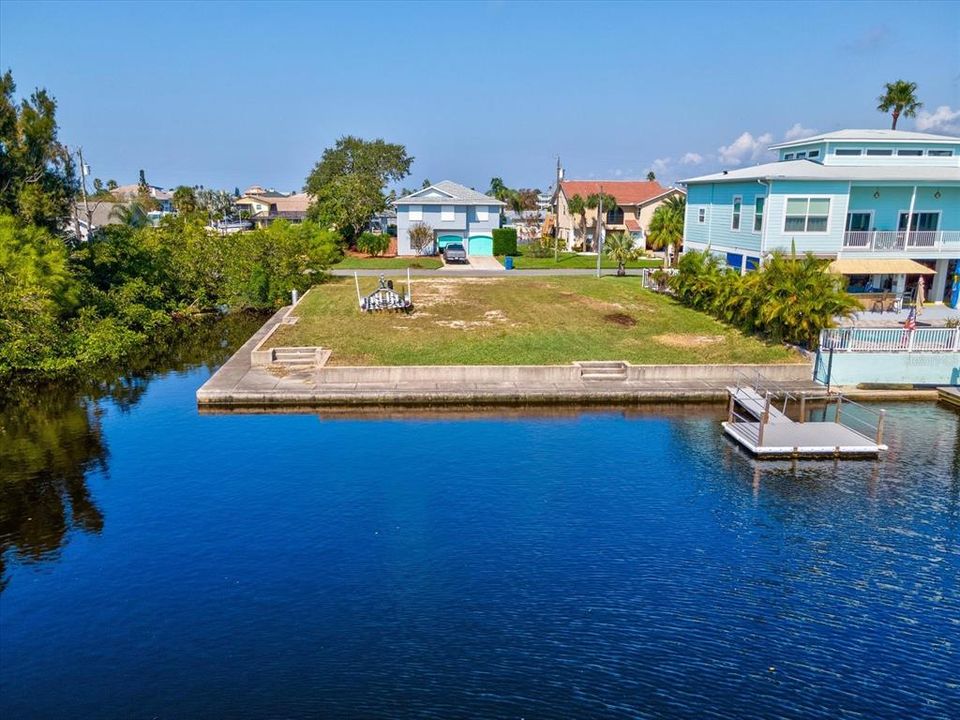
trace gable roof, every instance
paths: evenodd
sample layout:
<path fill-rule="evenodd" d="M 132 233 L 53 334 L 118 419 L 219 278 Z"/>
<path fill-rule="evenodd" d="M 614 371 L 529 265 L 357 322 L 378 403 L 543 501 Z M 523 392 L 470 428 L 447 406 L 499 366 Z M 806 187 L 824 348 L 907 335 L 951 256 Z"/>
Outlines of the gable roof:
<path fill-rule="evenodd" d="M 504 206 L 506 204 L 494 198 L 449 180 L 445 180 L 395 200 L 393 205 L 410 204 L 421 204 L 434 205 L 438 204 L 479 205 L 491 205 Z"/>
<path fill-rule="evenodd" d="M 599 192 L 602 185 L 604 193 L 611 195 L 616 199 L 619 205 L 637 205 L 645 203 L 672 192 L 683 192 L 673 188 L 665 188 L 656 181 L 591 181 L 565 180 L 560 182 L 560 188 L 567 199 L 578 194 L 584 198 Z"/>
<path fill-rule="evenodd" d="M 685 184 L 758 180 L 806 180 L 879 181 L 903 181 L 960 182 L 960 168 L 945 166 L 895 165 L 879 166 L 826 165 L 806 159 L 766 163 L 755 166 L 701 176 L 680 181 Z"/>
<path fill-rule="evenodd" d="M 845 129 L 800 139 L 787 141 L 770 146 L 771 150 L 791 147 L 808 144 L 814 142 L 878 142 L 901 143 L 960 143 L 960 138 L 936 134 L 897 130 L 869 129 Z"/>

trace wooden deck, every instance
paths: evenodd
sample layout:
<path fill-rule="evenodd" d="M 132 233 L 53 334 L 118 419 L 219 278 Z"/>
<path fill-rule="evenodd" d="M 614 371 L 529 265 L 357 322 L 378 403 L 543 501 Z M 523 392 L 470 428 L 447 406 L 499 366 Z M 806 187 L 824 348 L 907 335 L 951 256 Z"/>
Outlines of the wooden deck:
<path fill-rule="evenodd" d="M 883 412 L 879 413 L 875 437 L 870 437 L 838 421 L 812 422 L 791 420 L 782 410 L 791 399 L 789 395 L 781 396 L 779 400 L 769 398 L 750 386 L 727 387 L 730 401 L 728 420 L 722 424 L 726 434 L 757 457 L 875 457 L 888 448 L 882 442 Z M 734 407 L 741 409 L 741 413 L 735 412 Z M 841 396 L 837 402 L 844 402 Z"/>

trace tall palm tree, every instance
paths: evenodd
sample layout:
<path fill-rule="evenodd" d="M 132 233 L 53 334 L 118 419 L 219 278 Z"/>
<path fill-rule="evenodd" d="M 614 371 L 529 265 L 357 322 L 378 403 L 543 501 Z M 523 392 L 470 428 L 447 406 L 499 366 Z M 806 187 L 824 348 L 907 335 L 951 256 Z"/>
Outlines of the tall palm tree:
<path fill-rule="evenodd" d="M 614 210 L 617 206 L 617 200 L 611 195 L 606 193 L 598 192 L 590 195 L 586 200 L 586 208 L 597 211 L 597 217 L 594 235 L 594 246 L 593 250 L 599 252 L 600 248 L 599 244 L 605 220 L 602 214 Z"/>
<path fill-rule="evenodd" d="M 667 268 L 675 246 L 679 249 L 683 238 L 686 204 L 685 196 L 678 194 L 669 198 L 656 209 L 651 220 L 650 227 L 647 237 L 647 242 L 650 247 L 656 250 L 665 249 L 664 264 Z"/>
<path fill-rule="evenodd" d="M 578 220 L 580 237 L 581 242 L 585 242 L 586 224 L 586 214 L 587 206 L 586 201 L 580 194 L 575 194 L 567 201 L 568 209 L 571 215 L 578 216 Z"/>
<path fill-rule="evenodd" d="M 896 131 L 898 119 L 902 116 L 907 117 L 915 117 L 917 112 L 923 105 L 916 97 L 917 83 L 902 80 L 898 80 L 892 83 L 885 83 L 885 93 L 878 98 L 877 110 L 884 113 L 890 112 L 892 116 L 892 129 Z"/>

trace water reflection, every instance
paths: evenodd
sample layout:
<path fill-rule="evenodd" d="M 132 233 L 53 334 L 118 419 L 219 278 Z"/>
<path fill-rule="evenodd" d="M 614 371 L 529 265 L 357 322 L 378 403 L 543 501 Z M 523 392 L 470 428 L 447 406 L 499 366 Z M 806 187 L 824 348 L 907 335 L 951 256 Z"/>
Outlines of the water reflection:
<path fill-rule="evenodd" d="M 109 455 L 99 419 L 106 404 L 126 413 L 138 404 L 154 378 L 173 372 L 182 372 L 199 366 L 216 367 L 263 322 L 259 316 L 236 316 L 225 319 L 176 327 L 121 368 L 106 369 L 98 375 L 73 382 L 8 388 L 0 398 L 0 579 L 0 591 L 7 585 L 7 561 L 34 562 L 55 559 L 71 532 L 100 533 L 106 520 L 86 484 L 91 472 L 107 473 Z"/>

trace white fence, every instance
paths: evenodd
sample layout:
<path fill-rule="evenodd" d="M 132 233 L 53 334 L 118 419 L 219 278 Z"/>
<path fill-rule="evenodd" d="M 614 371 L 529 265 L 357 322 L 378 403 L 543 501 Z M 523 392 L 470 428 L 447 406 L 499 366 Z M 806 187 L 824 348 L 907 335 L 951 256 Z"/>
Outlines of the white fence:
<path fill-rule="evenodd" d="M 925 328 L 913 330 L 898 328 L 839 328 L 822 330 L 820 337 L 820 349 L 825 351 L 850 352 L 960 352 L 960 327 L 956 328 Z"/>

